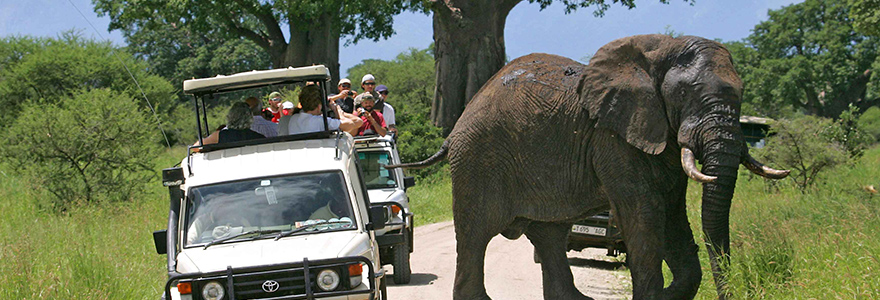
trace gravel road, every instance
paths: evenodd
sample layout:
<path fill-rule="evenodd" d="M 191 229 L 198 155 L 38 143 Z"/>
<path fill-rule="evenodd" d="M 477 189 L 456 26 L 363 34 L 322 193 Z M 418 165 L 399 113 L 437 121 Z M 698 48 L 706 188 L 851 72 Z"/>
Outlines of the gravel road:
<path fill-rule="evenodd" d="M 412 282 L 406 285 L 396 285 L 389 277 L 388 284 L 388 292 L 390 300 L 417 299 L 429 300 L 440 299 L 447 300 L 452 298 L 456 254 L 453 222 L 443 222 L 415 228 L 414 236 L 415 250 L 412 254 Z M 511 241 L 499 235 L 492 240 L 488 246 L 486 261 L 486 288 L 490 297 L 501 300 L 516 299 L 543 299 L 540 265 L 533 262 L 533 245 L 524 237 Z M 588 249 L 581 252 L 568 252 L 576 285 L 583 294 L 598 299 L 630 299 L 629 291 L 630 281 L 628 274 L 615 270 L 623 268 L 621 264 L 604 255 L 606 250 L 598 249 Z M 393 267 L 385 266 L 388 272 L 393 273 Z"/>

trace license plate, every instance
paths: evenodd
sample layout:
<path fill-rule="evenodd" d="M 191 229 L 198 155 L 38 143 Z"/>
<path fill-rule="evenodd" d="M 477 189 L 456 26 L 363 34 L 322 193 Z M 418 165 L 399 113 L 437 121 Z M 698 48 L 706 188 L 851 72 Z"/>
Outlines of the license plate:
<path fill-rule="evenodd" d="M 572 226 L 572 232 L 591 235 L 604 236 L 606 235 L 606 228 L 581 225 L 576 224 Z"/>

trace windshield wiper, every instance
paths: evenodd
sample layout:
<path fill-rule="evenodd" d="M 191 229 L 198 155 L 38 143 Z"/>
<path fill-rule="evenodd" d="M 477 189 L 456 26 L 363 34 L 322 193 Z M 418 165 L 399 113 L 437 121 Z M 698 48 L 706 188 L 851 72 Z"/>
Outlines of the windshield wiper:
<path fill-rule="evenodd" d="M 265 234 L 280 232 L 282 230 L 276 229 L 269 230 L 257 229 L 259 230 L 254 230 L 241 233 L 227 237 L 211 241 L 211 242 L 205 245 L 203 249 L 207 249 L 210 246 L 221 243 L 247 235 L 255 235 L 259 236 Z"/>
<path fill-rule="evenodd" d="M 280 239 L 305 230 L 307 229 L 316 227 L 320 225 L 339 224 L 352 224 L 352 221 L 340 220 L 338 221 L 322 221 L 306 225 L 284 232 L 279 233 L 275 240 L 276 241 Z"/>

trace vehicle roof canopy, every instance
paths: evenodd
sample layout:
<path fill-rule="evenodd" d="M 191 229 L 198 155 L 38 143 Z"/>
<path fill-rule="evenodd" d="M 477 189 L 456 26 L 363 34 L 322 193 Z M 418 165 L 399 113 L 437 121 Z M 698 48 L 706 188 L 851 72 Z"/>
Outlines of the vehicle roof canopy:
<path fill-rule="evenodd" d="M 312 66 L 295 68 L 291 67 L 280 69 L 257 71 L 257 70 L 229 75 L 218 75 L 215 77 L 199 79 L 184 80 L 183 87 L 184 92 L 190 94 L 199 94 L 229 91 L 251 87 L 309 80 L 325 81 L 329 80 L 331 76 L 328 68 L 323 65 Z"/>

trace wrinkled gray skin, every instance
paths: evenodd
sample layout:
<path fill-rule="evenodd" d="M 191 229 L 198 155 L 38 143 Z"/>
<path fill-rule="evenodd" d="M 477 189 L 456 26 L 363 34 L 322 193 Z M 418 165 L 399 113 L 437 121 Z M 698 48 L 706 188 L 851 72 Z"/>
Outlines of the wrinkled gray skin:
<path fill-rule="evenodd" d="M 470 103 L 439 152 L 424 162 L 400 165 L 409 168 L 423 167 L 447 157 L 450 163 L 453 188 L 457 259 L 454 299 L 489 299 L 484 286 L 484 256 L 489 240 L 499 233 L 510 239 L 526 234 L 542 260 L 544 299 L 589 299 L 577 290 L 565 255 L 567 236 L 573 222 L 612 207 L 628 248 L 627 258 L 633 279 L 633 299 L 693 299 L 702 277 L 696 244 L 686 216 L 685 198 L 688 176 L 682 169 L 682 148 L 690 148 L 703 165 L 702 175 L 716 176 L 714 183 L 703 183 L 702 219 L 720 299 L 728 296 L 720 266 L 726 264 L 729 251 L 728 217 L 739 164 L 749 158 L 739 123 L 742 84 L 734 69 L 729 52 L 716 42 L 696 37 L 671 38 L 665 35 L 642 35 L 615 40 L 601 48 L 587 66 L 563 57 L 545 54 L 531 54 L 512 61 L 487 82 Z M 660 265 L 665 261 L 674 274 L 672 284 L 665 288 Z"/>

